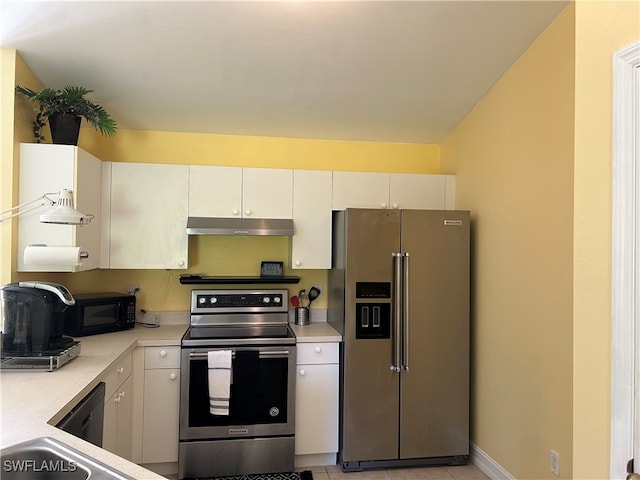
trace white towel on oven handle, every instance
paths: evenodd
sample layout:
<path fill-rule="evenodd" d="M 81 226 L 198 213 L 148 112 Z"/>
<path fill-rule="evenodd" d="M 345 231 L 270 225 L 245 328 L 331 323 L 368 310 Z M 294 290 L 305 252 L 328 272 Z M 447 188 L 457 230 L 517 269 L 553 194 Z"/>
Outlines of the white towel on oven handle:
<path fill-rule="evenodd" d="M 232 374 L 232 350 L 215 350 L 208 352 L 208 380 L 210 407 L 210 413 L 213 415 L 229 415 L 230 389 Z"/>

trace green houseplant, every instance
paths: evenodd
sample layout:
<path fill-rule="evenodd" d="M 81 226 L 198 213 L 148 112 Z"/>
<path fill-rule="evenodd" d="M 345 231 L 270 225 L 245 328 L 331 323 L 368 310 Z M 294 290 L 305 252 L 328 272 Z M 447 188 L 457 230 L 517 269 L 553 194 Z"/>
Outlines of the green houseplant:
<path fill-rule="evenodd" d="M 38 108 L 34 109 L 37 113 L 33 125 L 33 132 L 37 144 L 44 140 L 42 129 L 48 120 L 50 126 L 53 143 L 62 144 L 77 145 L 81 119 L 84 118 L 93 127 L 105 136 L 114 136 L 117 131 L 117 123 L 103 107 L 92 102 L 84 96 L 93 91 L 79 86 L 67 86 L 59 90 L 46 88 L 38 92 L 18 85 L 15 92 L 26 97 L 31 101 L 38 103 Z"/>

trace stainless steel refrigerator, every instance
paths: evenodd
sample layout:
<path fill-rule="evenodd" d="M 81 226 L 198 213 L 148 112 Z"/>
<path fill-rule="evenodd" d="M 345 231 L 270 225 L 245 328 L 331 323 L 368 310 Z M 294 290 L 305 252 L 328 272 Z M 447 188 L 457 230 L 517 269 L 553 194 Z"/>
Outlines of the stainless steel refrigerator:
<path fill-rule="evenodd" d="M 333 267 L 329 276 L 328 320 L 343 336 L 341 358 L 340 463 L 343 470 L 352 471 L 383 467 L 467 463 L 469 449 L 469 344 L 470 216 L 468 211 L 347 209 L 333 214 Z"/>

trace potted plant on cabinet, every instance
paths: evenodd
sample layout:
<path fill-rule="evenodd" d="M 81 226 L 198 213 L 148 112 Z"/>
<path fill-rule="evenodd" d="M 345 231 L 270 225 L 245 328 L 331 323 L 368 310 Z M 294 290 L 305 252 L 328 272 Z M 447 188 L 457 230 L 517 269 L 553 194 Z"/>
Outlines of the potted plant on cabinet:
<path fill-rule="evenodd" d="M 51 130 L 52 142 L 56 144 L 77 145 L 80 126 L 82 118 L 102 134 L 106 136 L 114 136 L 117 131 L 117 123 L 103 107 L 88 100 L 85 95 L 93 91 L 79 86 L 67 86 L 60 90 L 45 88 L 39 92 L 17 85 L 16 93 L 23 95 L 33 102 L 38 102 L 38 108 L 34 109 L 37 113 L 33 125 L 33 131 L 36 143 L 41 143 L 44 139 L 42 129 L 48 120 Z"/>

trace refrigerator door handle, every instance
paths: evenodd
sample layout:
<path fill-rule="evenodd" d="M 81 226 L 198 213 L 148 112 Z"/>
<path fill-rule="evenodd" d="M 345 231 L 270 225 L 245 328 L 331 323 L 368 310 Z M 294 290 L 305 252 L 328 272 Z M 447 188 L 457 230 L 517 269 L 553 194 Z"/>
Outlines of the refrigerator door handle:
<path fill-rule="evenodd" d="M 409 253 L 405 253 L 402 258 L 403 268 L 402 300 L 402 317 L 403 323 L 402 340 L 402 370 L 409 371 L 409 302 Z"/>
<path fill-rule="evenodd" d="M 392 281 L 392 309 L 391 342 L 391 371 L 398 373 L 401 369 L 402 327 L 402 253 L 392 252 L 392 266 L 393 270 Z"/>

